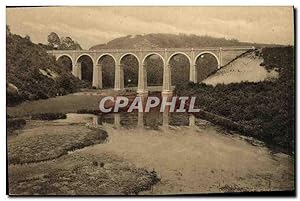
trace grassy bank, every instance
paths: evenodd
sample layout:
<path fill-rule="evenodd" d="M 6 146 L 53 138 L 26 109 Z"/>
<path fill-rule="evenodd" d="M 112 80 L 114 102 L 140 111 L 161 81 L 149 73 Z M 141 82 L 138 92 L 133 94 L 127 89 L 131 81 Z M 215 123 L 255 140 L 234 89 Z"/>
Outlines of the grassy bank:
<path fill-rule="evenodd" d="M 60 125 L 48 124 L 44 123 L 39 126 L 32 122 L 28 126 L 29 128 L 23 130 L 18 136 L 8 139 L 8 156 L 9 164 L 16 164 L 29 163 L 43 161 L 57 158 L 68 153 L 70 151 L 81 148 L 91 145 L 103 142 L 107 137 L 107 132 L 100 130 L 91 130 L 84 126 L 80 125 Z"/>
<path fill-rule="evenodd" d="M 138 168 L 110 154 L 108 155 L 104 153 L 94 155 L 82 152 L 77 152 L 62 157 L 58 159 L 41 163 L 36 163 L 19 166 L 9 166 L 9 193 L 19 195 L 119 195 L 136 194 L 144 190 L 150 190 L 151 186 L 155 184 L 158 180 L 157 176 L 155 172 L 149 172 L 143 169 Z"/>
<path fill-rule="evenodd" d="M 77 121 L 69 120 L 42 121 L 28 120 L 24 129 L 18 131 L 18 135 L 8 137 L 8 164 L 9 194 L 18 195 L 118 195 L 137 194 L 142 191 L 150 190 L 152 185 L 159 181 L 156 172 L 136 167 L 130 163 L 110 153 L 90 153 L 86 151 L 92 145 L 98 144 L 105 141 L 108 136 L 105 131 L 97 129 L 91 129 L 86 126 L 86 122 L 90 122 L 90 116 Z"/>
<path fill-rule="evenodd" d="M 262 51 L 262 56 L 264 60 L 263 64 L 268 70 L 275 69 L 279 72 L 279 78 L 274 81 L 266 81 L 255 83 L 247 82 L 228 84 L 229 85 L 220 84 L 213 86 L 202 84 L 194 84 L 190 83 L 185 85 L 177 86 L 176 93 L 180 95 L 196 96 L 197 100 L 196 105 L 203 110 L 221 116 L 225 117 L 246 127 L 252 128 L 252 136 L 264 141 L 268 144 L 281 147 L 290 153 L 294 153 L 295 132 L 294 128 L 295 124 L 294 113 L 295 106 L 294 99 L 295 92 L 294 85 L 294 51 L 293 47 L 278 47 L 276 48 L 264 48 Z"/>
<path fill-rule="evenodd" d="M 61 96 L 44 100 L 28 101 L 20 104 L 14 107 L 7 107 L 7 114 L 15 117 L 30 116 L 34 114 L 43 113 L 61 113 L 76 112 L 79 110 L 98 110 L 99 102 L 102 96 L 98 95 L 88 96 L 90 95 L 67 95 L 65 96 Z"/>

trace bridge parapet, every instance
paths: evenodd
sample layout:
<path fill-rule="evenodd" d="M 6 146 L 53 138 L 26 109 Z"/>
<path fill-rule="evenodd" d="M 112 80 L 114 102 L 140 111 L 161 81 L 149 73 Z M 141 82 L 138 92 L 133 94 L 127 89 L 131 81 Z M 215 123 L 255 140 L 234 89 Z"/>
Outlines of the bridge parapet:
<path fill-rule="evenodd" d="M 72 53 L 117 53 L 136 52 L 160 52 L 171 51 L 169 52 L 180 51 L 184 52 L 193 51 L 201 51 L 218 50 L 221 48 L 223 52 L 224 51 L 244 50 L 253 50 L 256 48 L 253 46 L 232 46 L 228 47 L 208 47 L 188 48 L 157 48 L 137 49 L 108 49 L 88 50 L 48 50 L 47 53 L 52 54 Z"/>

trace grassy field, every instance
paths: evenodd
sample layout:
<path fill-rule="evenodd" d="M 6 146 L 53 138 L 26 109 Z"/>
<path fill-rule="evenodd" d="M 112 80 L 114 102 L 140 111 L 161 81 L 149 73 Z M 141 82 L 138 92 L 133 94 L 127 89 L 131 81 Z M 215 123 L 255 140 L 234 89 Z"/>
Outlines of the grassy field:
<path fill-rule="evenodd" d="M 98 109 L 98 105 L 100 100 L 102 96 L 100 95 L 67 95 L 65 96 L 59 96 L 54 98 L 50 98 L 45 100 L 41 100 L 24 102 L 21 104 L 14 107 L 7 107 L 7 113 L 8 115 L 18 117 L 29 116 L 33 114 L 42 113 L 61 113 L 76 112 L 83 109 L 96 110 Z"/>

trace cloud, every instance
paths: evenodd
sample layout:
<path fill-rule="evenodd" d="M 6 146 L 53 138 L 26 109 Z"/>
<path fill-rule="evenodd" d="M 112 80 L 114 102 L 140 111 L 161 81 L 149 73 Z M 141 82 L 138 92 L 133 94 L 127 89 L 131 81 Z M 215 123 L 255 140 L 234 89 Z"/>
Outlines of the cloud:
<path fill-rule="evenodd" d="M 127 35 L 131 35 L 153 33 L 172 33 L 176 34 L 181 33 L 203 35 L 209 35 L 217 37 L 235 38 L 241 41 L 264 43 L 293 44 L 294 39 L 293 32 L 293 11 L 292 7 L 45 7 L 41 8 L 7 8 L 7 24 L 11 25 L 11 30 L 15 33 L 23 35 L 28 34 L 34 42 L 46 42 L 47 36 L 50 32 L 54 31 L 61 36 L 69 36 L 80 43 L 84 48 L 88 48 L 93 45 L 107 42 L 115 38 Z"/>

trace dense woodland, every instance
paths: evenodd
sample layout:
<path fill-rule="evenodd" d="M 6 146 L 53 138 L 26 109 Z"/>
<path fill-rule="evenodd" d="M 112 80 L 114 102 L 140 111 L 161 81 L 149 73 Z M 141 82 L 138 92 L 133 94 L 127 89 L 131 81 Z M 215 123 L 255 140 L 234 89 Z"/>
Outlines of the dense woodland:
<path fill-rule="evenodd" d="M 273 145 L 282 148 L 291 153 L 294 153 L 295 133 L 295 84 L 294 51 L 294 47 L 278 47 L 274 48 L 264 48 L 261 55 L 265 60 L 261 65 L 270 70 L 276 68 L 279 72 L 279 79 L 274 81 L 266 81 L 255 83 L 247 82 L 228 84 L 230 85 L 219 84 L 214 87 L 206 84 L 196 84 L 190 83 L 176 86 L 176 93 L 182 95 L 193 95 L 197 96 L 197 106 L 204 110 L 230 119 L 243 125 L 253 128 L 252 136 L 264 141 L 269 145 Z"/>

